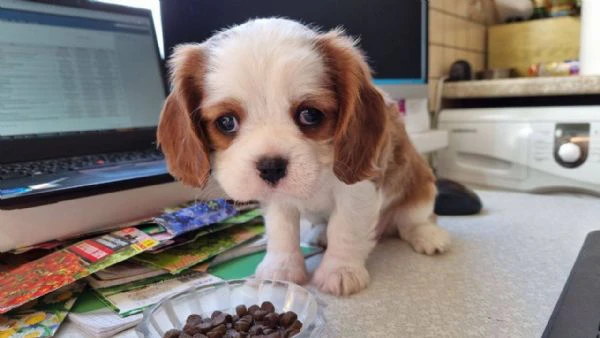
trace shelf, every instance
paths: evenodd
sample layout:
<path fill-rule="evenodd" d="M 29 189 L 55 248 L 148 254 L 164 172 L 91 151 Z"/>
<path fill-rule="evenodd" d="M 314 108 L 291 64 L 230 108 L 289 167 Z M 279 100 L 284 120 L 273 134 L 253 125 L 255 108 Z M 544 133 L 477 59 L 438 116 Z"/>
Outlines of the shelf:
<path fill-rule="evenodd" d="M 506 79 L 454 82 L 444 83 L 443 96 L 446 99 L 485 98 L 512 97 L 551 96 L 576 95 L 585 95 L 600 94 L 600 76 L 572 76 L 568 77 L 550 77 Z"/>
<path fill-rule="evenodd" d="M 437 150 L 444 148 L 448 145 L 448 136 L 447 131 L 439 130 L 430 130 L 430 131 L 415 133 L 409 133 L 409 136 L 415 147 L 419 153 L 424 154 Z"/>

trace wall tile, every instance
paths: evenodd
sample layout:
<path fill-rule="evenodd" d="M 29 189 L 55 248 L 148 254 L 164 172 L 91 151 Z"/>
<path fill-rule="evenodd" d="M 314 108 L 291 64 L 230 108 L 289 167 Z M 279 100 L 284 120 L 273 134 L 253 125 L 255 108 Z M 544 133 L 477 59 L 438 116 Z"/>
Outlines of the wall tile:
<path fill-rule="evenodd" d="M 468 29 L 470 28 L 471 22 L 462 19 L 458 19 L 457 21 L 457 25 L 455 41 L 455 46 L 459 48 L 468 48 Z"/>
<path fill-rule="evenodd" d="M 485 54 L 481 53 L 468 53 L 471 55 L 468 57 L 472 59 L 471 63 L 474 71 L 480 71 L 485 69 Z"/>
<path fill-rule="evenodd" d="M 443 10 L 450 13 L 455 13 L 458 1 L 465 1 L 463 0 L 443 0 Z"/>
<path fill-rule="evenodd" d="M 459 19 L 451 15 L 443 14 L 443 28 L 444 40 L 443 42 L 445 46 L 455 46 Z"/>
<path fill-rule="evenodd" d="M 470 6 L 469 6 L 472 1 L 470 0 L 458 0 L 455 5 L 454 11 L 452 13 L 456 14 L 462 18 L 468 18 L 470 14 Z"/>
<path fill-rule="evenodd" d="M 431 111 L 434 107 L 434 103 L 437 86 L 440 78 L 448 75 L 451 65 L 456 61 L 461 59 L 467 61 L 471 64 L 473 73 L 482 70 L 485 65 L 486 39 L 486 26 L 481 23 L 486 20 L 482 18 L 481 5 L 492 0 L 430 0 L 429 23 L 429 81 L 428 85 L 429 95 L 429 107 Z"/>
<path fill-rule="evenodd" d="M 468 29 L 468 38 L 467 36 L 468 49 L 476 51 L 485 52 L 486 48 L 486 27 L 479 24 L 471 23 Z"/>
<path fill-rule="evenodd" d="M 442 13 L 436 10 L 429 10 L 429 42 L 432 43 L 440 43 L 440 44 L 444 42 L 443 27 L 443 21 L 444 17 Z"/>
<path fill-rule="evenodd" d="M 430 77 L 440 77 L 442 74 L 442 70 L 444 59 L 443 51 L 443 47 L 438 46 L 434 45 L 430 45 L 429 48 L 429 69 L 428 67 Z"/>
<path fill-rule="evenodd" d="M 429 78 L 428 85 L 428 89 L 429 107 L 429 111 L 433 111 L 435 107 L 435 102 L 437 85 L 439 80 L 433 78 Z"/>
<path fill-rule="evenodd" d="M 455 57 L 456 61 L 461 60 L 470 61 L 468 60 L 469 56 L 469 52 L 465 50 L 459 49 L 455 51 Z"/>
<path fill-rule="evenodd" d="M 456 54 L 457 51 L 453 48 L 445 47 L 443 49 L 444 58 L 443 59 L 442 69 L 443 75 L 445 75 L 449 74 L 449 71 L 451 66 L 456 60 L 457 55 Z"/>
<path fill-rule="evenodd" d="M 429 6 L 430 8 L 443 9 L 443 4 L 444 0 L 430 0 L 429 2 Z"/>

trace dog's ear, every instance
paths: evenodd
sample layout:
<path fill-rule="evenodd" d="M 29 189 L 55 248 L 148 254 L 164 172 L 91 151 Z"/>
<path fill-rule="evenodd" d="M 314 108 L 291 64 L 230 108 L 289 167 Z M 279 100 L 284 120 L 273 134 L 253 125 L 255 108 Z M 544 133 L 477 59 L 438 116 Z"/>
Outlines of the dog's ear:
<path fill-rule="evenodd" d="M 198 44 L 189 44 L 176 47 L 169 61 L 169 69 L 171 77 L 172 90 L 163 107 L 161 114 L 157 132 L 157 140 L 165 156 L 170 173 L 176 178 L 185 184 L 197 187 L 203 187 L 207 182 L 210 172 L 208 140 L 201 124 L 200 104 L 202 99 L 202 94 L 205 59 L 202 46 Z"/>
<path fill-rule="evenodd" d="M 386 109 L 384 98 L 372 82 L 371 71 L 362 53 L 355 45 L 355 41 L 340 30 L 334 30 L 317 37 L 316 46 L 325 58 L 326 65 L 337 95 L 339 108 L 334 141 L 334 173 L 342 181 L 348 184 L 375 177 L 378 173 L 378 161 L 386 136 Z"/>

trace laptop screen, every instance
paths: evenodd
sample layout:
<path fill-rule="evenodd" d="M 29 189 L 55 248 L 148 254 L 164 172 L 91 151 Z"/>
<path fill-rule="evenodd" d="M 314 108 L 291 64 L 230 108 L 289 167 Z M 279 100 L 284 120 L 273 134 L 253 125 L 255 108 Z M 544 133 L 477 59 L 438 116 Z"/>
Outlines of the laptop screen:
<path fill-rule="evenodd" d="M 56 136 L 83 132 L 155 127 L 165 96 L 165 90 L 156 43 L 150 16 L 138 16 L 15 0 L 0 0 L 0 140 L 41 136 Z"/>

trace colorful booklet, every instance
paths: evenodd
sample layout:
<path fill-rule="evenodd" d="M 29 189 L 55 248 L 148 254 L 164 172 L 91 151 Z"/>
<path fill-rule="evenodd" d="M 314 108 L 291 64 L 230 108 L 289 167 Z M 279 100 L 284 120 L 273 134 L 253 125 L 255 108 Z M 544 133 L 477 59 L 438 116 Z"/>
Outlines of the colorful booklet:
<path fill-rule="evenodd" d="M 51 253 L 38 259 L 21 265 L 7 272 L 0 275 L 0 314 L 5 313 L 30 301 L 38 298 L 87 276 L 93 273 L 130 258 L 158 244 L 156 240 L 134 227 L 123 229 L 91 239 L 87 239 L 72 245 L 62 250 Z"/>
<path fill-rule="evenodd" d="M 0 316 L 0 337 L 51 337 L 54 335 L 81 293 L 84 287 L 84 283 L 74 283 L 48 294 L 45 296 L 29 302 L 18 308 Z"/>
<path fill-rule="evenodd" d="M 170 275 L 144 280 L 113 287 L 99 289 L 95 290 L 104 300 L 107 304 L 123 317 L 140 313 L 150 306 L 154 305 L 162 299 L 170 295 L 181 292 L 189 288 L 217 282 L 222 279 L 209 274 L 192 272 L 176 276 Z"/>
<path fill-rule="evenodd" d="M 20 254 L 16 254 L 8 252 L 4 253 L 0 253 L 0 276 L 1 276 L 21 266 L 30 262 L 38 259 L 48 254 L 49 252 L 45 250 L 31 250 Z"/>
<path fill-rule="evenodd" d="M 32 245 L 15 249 L 10 251 L 10 253 L 17 254 L 22 254 L 33 250 L 37 250 L 41 249 L 46 250 L 51 250 L 59 247 L 62 245 L 67 244 L 70 242 L 67 240 L 62 241 L 60 240 L 53 240 L 46 242 Z"/>
<path fill-rule="evenodd" d="M 249 224 L 234 227 L 198 238 L 196 241 L 167 250 L 157 254 L 148 253 L 144 253 L 134 258 L 135 261 L 166 270 L 174 275 L 186 269 L 203 262 L 221 253 L 264 233 L 264 225 L 260 224 L 257 225 Z"/>
<path fill-rule="evenodd" d="M 105 270 L 99 271 L 87 277 L 86 280 L 91 287 L 96 289 L 119 285 L 157 276 L 168 273 L 165 270 L 148 267 L 131 261 L 125 261 L 109 267 Z"/>
<path fill-rule="evenodd" d="M 8 251 L 15 254 L 20 254 L 34 250 L 42 249 L 49 250 L 62 248 L 89 238 L 93 238 L 121 229 L 135 226 L 139 228 L 147 224 L 151 224 L 152 217 L 144 218 L 112 226 L 104 227 L 87 232 L 69 236 L 59 238 L 46 242 L 35 244 L 28 246 L 14 249 L 14 250 Z"/>
<path fill-rule="evenodd" d="M 78 299 L 68 316 L 70 320 L 79 330 L 83 331 L 92 337 L 104 338 L 111 337 L 122 331 L 137 325 L 142 319 L 142 313 L 125 317 L 121 317 L 110 307 L 106 303 L 98 294 L 88 287 Z"/>
<path fill-rule="evenodd" d="M 204 202 L 200 202 L 184 208 L 169 211 L 162 215 L 154 218 L 154 222 L 166 228 L 171 238 L 181 235 L 188 232 L 200 229 L 209 225 L 217 223 L 237 214 L 237 209 L 230 203 L 221 199 Z"/>
<path fill-rule="evenodd" d="M 104 338 L 112 337 L 121 332 L 135 326 L 141 322 L 143 317 L 142 313 L 132 315 L 125 317 L 121 317 L 108 307 L 82 313 L 69 313 L 69 320 L 88 335 L 93 337 Z"/>
<path fill-rule="evenodd" d="M 220 222 L 206 226 L 196 231 L 186 233 L 164 242 L 148 251 L 154 253 L 158 253 L 169 249 L 178 246 L 190 243 L 195 241 L 199 238 L 208 234 L 226 229 L 236 225 L 253 223 L 254 224 L 263 224 L 264 222 L 259 209 L 253 209 L 234 216 L 232 216 Z M 148 233 L 146 229 L 144 231 Z M 154 235 L 155 238 L 158 238 Z"/>

